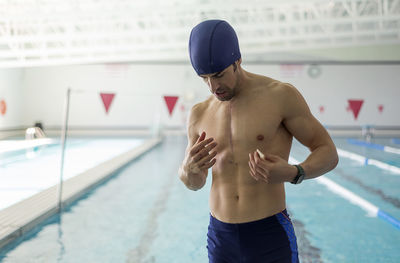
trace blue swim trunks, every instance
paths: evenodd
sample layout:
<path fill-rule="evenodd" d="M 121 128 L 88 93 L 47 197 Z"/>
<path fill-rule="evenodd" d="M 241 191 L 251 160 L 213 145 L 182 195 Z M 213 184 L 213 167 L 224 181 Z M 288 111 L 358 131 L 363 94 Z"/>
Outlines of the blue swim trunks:
<path fill-rule="evenodd" d="M 280 263 L 299 263 L 296 238 L 293 226 L 289 216 L 286 210 L 269 217 L 259 220 L 250 222 L 235 224 L 221 222 L 212 216 L 210 216 L 210 221 L 208 229 L 208 235 L 207 244 L 209 263 L 265 263 L 271 262 Z"/>

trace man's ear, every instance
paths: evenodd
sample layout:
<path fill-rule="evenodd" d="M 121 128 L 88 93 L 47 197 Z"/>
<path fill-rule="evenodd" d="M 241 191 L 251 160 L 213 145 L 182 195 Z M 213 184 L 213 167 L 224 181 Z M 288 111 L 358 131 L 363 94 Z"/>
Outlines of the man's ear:
<path fill-rule="evenodd" d="M 234 66 L 234 70 L 235 72 L 237 68 L 240 67 L 242 59 L 241 61 L 241 58 L 239 58 L 239 59 L 235 61 L 233 65 Z"/>

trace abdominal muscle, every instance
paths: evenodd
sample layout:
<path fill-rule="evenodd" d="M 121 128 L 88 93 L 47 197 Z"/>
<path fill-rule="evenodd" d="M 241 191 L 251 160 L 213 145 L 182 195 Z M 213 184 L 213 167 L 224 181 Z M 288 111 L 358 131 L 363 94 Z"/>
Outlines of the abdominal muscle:
<path fill-rule="evenodd" d="M 213 169 L 213 180 L 210 195 L 210 204 L 211 214 L 219 220 L 228 223 L 241 223 L 253 221 L 268 217 L 278 213 L 285 209 L 285 192 L 283 183 L 277 184 L 268 184 L 260 180 L 256 181 L 249 173 L 248 163 L 243 164 L 232 164 L 224 167 L 223 171 L 218 171 L 218 164 Z"/>

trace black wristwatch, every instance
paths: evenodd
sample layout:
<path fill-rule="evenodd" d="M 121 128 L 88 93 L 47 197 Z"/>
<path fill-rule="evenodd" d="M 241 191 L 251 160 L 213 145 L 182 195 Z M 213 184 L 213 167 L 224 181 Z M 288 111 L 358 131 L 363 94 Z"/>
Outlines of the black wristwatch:
<path fill-rule="evenodd" d="M 298 171 L 296 176 L 291 183 L 294 184 L 300 184 L 303 180 L 305 176 L 305 173 L 303 168 L 299 165 L 294 165 L 297 169 Z"/>

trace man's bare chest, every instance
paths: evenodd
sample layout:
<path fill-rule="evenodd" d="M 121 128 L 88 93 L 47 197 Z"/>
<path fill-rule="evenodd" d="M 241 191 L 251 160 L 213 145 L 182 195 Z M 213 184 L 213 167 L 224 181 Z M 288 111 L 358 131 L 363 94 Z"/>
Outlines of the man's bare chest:
<path fill-rule="evenodd" d="M 256 147 L 260 144 L 266 145 L 270 144 L 279 133 L 282 125 L 282 119 L 279 110 L 275 106 L 255 105 L 230 105 L 228 101 L 223 107 L 213 107 L 209 109 L 204 113 L 199 129 L 206 132 L 208 137 L 213 137 L 217 142 L 220 150 L 230 149 L 234 148 L 239 149 L 243 148 L 247 149 Z"/>

